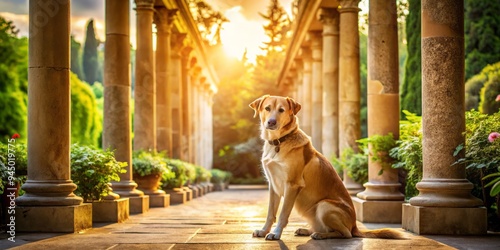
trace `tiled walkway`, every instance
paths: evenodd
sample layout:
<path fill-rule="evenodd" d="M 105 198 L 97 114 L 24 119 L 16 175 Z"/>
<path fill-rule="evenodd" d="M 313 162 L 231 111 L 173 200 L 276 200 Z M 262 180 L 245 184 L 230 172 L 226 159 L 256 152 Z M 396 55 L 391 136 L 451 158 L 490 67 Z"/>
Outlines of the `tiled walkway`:
<path fill-rule="evenodd" d="M 492 235 L 477 237 L 448 237 L 442 236 L 424 237 L 405 232 L 409 240 L 399 240 L 365 239 L 358 238 L 348 239 L 336 239 L 316 241 L 306 237 L 298 237 L 293 235 L 294 230 L 306 224 L 294 213 L 280 241 L 267 241 L 262 238 L 252 238 L 252 230 L 261 228 L 264 222 L 267 209 L 267 191 L 263 188 L 255 188 L 231 186 L 229 190 L 221 192 L 214 192 L 193 200 L 183 205 L 175 205 L 168 208 L 154 208 L 145 214 L 133 215 L 124 223 L 102 224 L 94 224 L 94 228 L 77 234 L 17 234 L 15 243 L 8 242 L 3 234 L 0 243 L 0 249 L 12 248 L 17 249 L 204 249 L 340 249 L 495 249 L 500 249 L 500 235 Z M 360 224 L 360 228 L 394 227 L 399 229 L 400 225 Z"/>

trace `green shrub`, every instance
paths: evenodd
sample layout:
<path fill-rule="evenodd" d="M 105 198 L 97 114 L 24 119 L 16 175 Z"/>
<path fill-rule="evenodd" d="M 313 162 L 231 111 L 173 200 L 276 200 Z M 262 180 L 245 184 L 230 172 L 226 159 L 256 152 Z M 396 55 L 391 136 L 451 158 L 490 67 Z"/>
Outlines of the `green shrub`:
<path fill-rule="evenodd" d="M 422 149 L 422 128 L 421 117 L 408 111 L 402 110 L 406 117 L 406 120 L 400 121 L 400 138 L 397 142 L 397 146 L 389 151 L 390 156 L 397 160 L 392 166 L 393 168 L 402 169 L 406 175 L 406 183 L 404 183 L 405 189 L 405 196 L 407 200 L 418 195 L 419 191 L 417 190 L 416 185 L 422 178 L 423 172 Z"/>
<path fill-rule="evenodd" d="M 196 174 L 196 183 L 200 183 L 209 182 L 212 176 L 210 170 L 208 170 L 203 167 L 196 165 L 195 164 Z"/>
<path fill-rule="evenodd" d="M 347 148 L 342 151 L 340 158 L 333 157 L 332 164 L 336 170 L 341 170 L 339 172 L 347 171 L 347 175 L 351 178 L 357 183 L 362 184 L 368 182 L 368 152 L 367 148 L 361 145 L 357 154 L 352 148 Z"/>
<path fill-rule="evenodd" d="M 110 190 L 108 184 L 112 181 L 120 181 L 119 174 L 127 171 L 123 168 L 127 166 L 127 163 L 116 161 L 113 151 L 97 149 L 87 146 L 82 146 L 75 144 L 71 146 L 71 177 L 73 181 L 77 186 L 77 189 L 74 191 L 76 195 L 81 196 L 85 202 L 97 201 L 100 200 L 108 194 Z"/>
<path fill-rule="evenodd" d="M 230 181 L 232 175 L 230 172 L 214 168 L 210 170 L 212 178 L 209 180 L 213 183 L 225 183 Z"/>
<path fill-rule="evenodd" d="M 4 187 L 9 184 L 18 183 L 21 185 L 26 181 L 27 171 L 27 149 L 26 144 L 10 139 L 12 143 L 6 144 L 0 143 L 0 179 L 1 177 L 0 186 L 0 193 L 3 193 Z"/>
<path fill-rule="evenodd" d="M 163 178 L 162 180 L 163 186 L 162 184 L 162 189 L 166 190 L 175 188 L 179 188 L 183 186 L 189 178 L 187 172 L 184 162 L 180 160 L 176 159 L 166 159 L 167 164 L 170 168 L 173 173 L 174 173 L 174 177 L 172 178 L 167 178 L 169 179 Z"/>
<path fill-rule="evenodd" d="M 486 114 L 493 114 L 500 111 L 500 102 L 495 100 L 499 94 L 500 96 L 500 70 L 497 74 L 490 76 L 489 80 L 486 82 L 481 90 L 481 96 L 479 106 L 479 112 Z"/>
<path fill-rule="evenodd" d="M 356 141 L 361 144 L 363 149 L 369 148 L 369 154 L 371 162 L 376 162 L 380 164 L 382 168 L 379 173 L 380 176 L 383 172 L 383 170 L 387 168 L 391 168 L 392 164 L 394 163 L 395 159 L 389 155 L 390 150 L 396 147 L 396 141 L 392 133 L 385 135 L 373 135 L 369 137 L 362 139 Z"/>
<path fill-rule="evenodd" d="M 155 153 L 143 151 L 137 151 L 133 153 L 133 157 L 132 161 L 133 173 L 140 176 L 155 175 L 155 174 L 160 175 L 163 179 L 167 179 L 172 178 L 176 175 L 172 171 L 170 167 L 168 167 L 166 159 L 162 153 Z"/>

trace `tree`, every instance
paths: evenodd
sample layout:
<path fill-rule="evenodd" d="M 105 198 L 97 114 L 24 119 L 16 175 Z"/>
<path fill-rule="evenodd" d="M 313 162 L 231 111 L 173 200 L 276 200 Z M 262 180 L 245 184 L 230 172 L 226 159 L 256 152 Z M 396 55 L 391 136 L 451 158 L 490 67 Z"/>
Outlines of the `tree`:
<path fill-rule="evenodd" d="M 0 57 L 1 55 L 0 65 L 0 138 L 10 138 L 14 133 L 18 133 L 22 135 L 26 135 L 27 121 L 27 73 L 28 43 L 26 38 L 17 38 L 18 31 L 12 23 L 0 16 Z"/>
<path fill-rule="evenodd" d="M 81 44 L 75 40 L 73 34 L 71 37 L 71 71 L 77 75 L 80 79 L 84 79 L 84 77 L 82 67 L 81 47 Z"/>
<path fill-rule="evenodd" d="M 468 0 L 465 3 L 465 22 L 464 26 L 465 32 L 465 79 L 468 79 L 474 75 L 477 74 L 486 66 L 500 61 L 500 14 L 500 1 Z"/>
<path fill-rule="evenodd" d="M 401 90 L 400 105 L 402 110 L 407 110 L 418 115 L 421 115 L 421 105 L 422 101 L 421 92 L 421 13 L 420 15 L 421 5 L 420 0 L 408 0 L 409 10 L 406 20 L 407 52 L 408 52 L 405 64 L 405 71 Z"/>
<path fill-rule="evenodd" d="M 97 48 L 99 43 L 96 37 L 94 27 L 94 22 L 91 18 L 87 25 L 86 38 L 84 46 L 83 61 L 83 70 L 85 78 L 82 78 L 91 85 L 97 80 L 98 68 L 98 57 Z"/>
<path fill-rule="evenodd" d="M 278 0 L 272 0 L 267 10 L 266 14 L 259 13 L 263 18 L 267 20 L 267 25 L 264 25 L 265 32 L 269 39 L 269 41 L 264 43 L 263 50 L 267 52 L 274 51 L 284 51 L 287 41 L 288 36 L 287 35 L 290 30 L 290 24 L 291 22 L 286 11 L 284 9 L 280 4 Z"/>
<path fill-rule="evenodd" d="M 102 117 L 98 109 L 95 95 L 91 87 L 80 80 L 75 74 L 71 73 L 70 79 L 71 87 L 71 143 L 78 143 L 82 145 L 97 146 L 99 145 L 98 139 L 100 136 L 102 129 Z"/>
<path fill-rule="evenodd" d="M 220 33 L 223 23 L 230 21 L 220 12 L 215 10 L 208 4 L 203 0 L 188 0 L 190 11 L 194 19 L 198 26 L 198 29 L 202 37 L 208 45 L 213 45 L 221 43 Z"/>

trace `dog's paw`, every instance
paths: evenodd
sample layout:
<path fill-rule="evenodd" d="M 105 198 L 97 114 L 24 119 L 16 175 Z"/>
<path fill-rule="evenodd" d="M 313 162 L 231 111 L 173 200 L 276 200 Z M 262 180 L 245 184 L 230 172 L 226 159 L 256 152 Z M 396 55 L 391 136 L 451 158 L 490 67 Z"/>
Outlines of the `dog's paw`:
<path fill-rule="evenodd" d="M 255 230 L 253 233 L 253 237 L 262 237 L 266 236 L 267 232 L 264 230 Z"/>
<path fill-rule="evenodd" d="M 306 228 L 300 228 L 295 231 L 295 236 L 310 236 L 311 234 L 310 230 Z"/>
<path fill-rule="evenodd" d="M 327 239 L 324 236 L 324 234 L 316 232 L 315 232 L 311 234 L 310 233 L 310 237 L 315 240 L 320 240 Z"/>
<path fill-rule="evenodd" d="M 267 240 L 279 240 L 281 235 L 281 234 L 272 233 L 268 233 L 265 238 Z"/>

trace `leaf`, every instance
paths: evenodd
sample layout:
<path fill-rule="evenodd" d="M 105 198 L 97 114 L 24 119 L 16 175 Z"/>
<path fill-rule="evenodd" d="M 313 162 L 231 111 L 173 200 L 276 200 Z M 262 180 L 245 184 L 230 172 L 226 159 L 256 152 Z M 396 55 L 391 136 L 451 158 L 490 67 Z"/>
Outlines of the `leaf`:
<path fill-rule="evenodd" d="M 453 156 L 457 156 L 464 147 L 464 145 L 462 142 L 461 144 L 457 146 L 453 154 Z"/>
<path fill-rule="evenodd" d="M 493 196 L 491 197 L 498 195 L 500 192 L 500 182 L 498 182 L 491 188 L 490 192 L 490 196 Z"/>
<path fill-rule="evenodd" d="M 491 181 L 483 187 L 486 187 L 484 188 L 491 186 L 495 184 L 496 186 L 496 183 L 500 183 L 500 177 L 497 177 L 497 178 Z"/>

